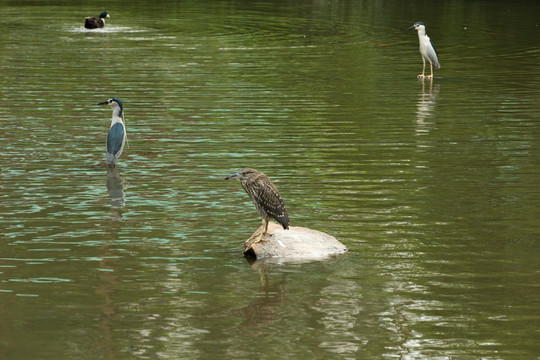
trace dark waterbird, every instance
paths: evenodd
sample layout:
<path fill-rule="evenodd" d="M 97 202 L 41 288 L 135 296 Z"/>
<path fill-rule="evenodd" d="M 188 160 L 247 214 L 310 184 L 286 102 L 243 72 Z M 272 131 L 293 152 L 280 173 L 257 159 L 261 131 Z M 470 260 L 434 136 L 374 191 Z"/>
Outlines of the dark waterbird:
<path fill-rule="evenodd" d="M 97 105 L 107 105 L 111 106 L 113 110 L 110 129 L 108 133 L 106 145 L 106 154 L 109 167 L 115 167 L 118 159 L 122 153 L 127 139 L 126 130 L 123 118 L 123 105 L 119 98 L 112 98 L 108 100 L 100 103 Z"/>
<path fill-rule="evenodd" d="M 105 18 L 110 18 L 110 16 L 108 12 L 107 11 L 103 11 L 98 17 L 87 17 L 85 20 L 85 25 L 84 23 L 85 28 L 90 29 L 103 28 L 105 24 Z"/>
<path fill-rule="evenodd" d="M 267 234 L 269 220 L 273 219 L 280 223 L 284 229 L 288 229 L 290 220 L 282 198 L 275 186 L 267 176 L 261 172 L 251 168 L 244 168 L 237 173 L 226 177 L 225 180 L 236 179 L 240 181 L 244 189 L 250 197 L 256 208 L 259 212 L 263 220 L 262 229 L 258 238 L 255 242 L 261 241 L 264 235 Z"/>

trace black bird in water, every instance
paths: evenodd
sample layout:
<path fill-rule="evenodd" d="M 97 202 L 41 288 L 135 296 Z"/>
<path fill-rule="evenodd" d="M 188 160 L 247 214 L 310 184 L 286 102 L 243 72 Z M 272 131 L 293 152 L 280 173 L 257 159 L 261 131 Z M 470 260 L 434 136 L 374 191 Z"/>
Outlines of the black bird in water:
<path fill-rule="evenodd" d="M 262 229 L 258 238 L 255 242 L 261 241 L 264 235 L 267 234 L 269 220 L 273 219 L 280 223 L 284 229 L 289 229 L 290 220 L 282 198 L 275 186 L 267 176 L 261 172 L 251 168 L 244 168 L 237 173 L 226 177 L 225 180 L 236 179 L 240 181 L 244 189 L 250 197 L 256 208 L 259 212 L 263 220 L 262 225 Z"/>
<path fill-rule="evenodd" d="M 85 28 L 90 29 L 103 28 L 105 24 L 104 18 L 110 18 L 110 16 L 108 12 L 107 11 L 103 11 L 98 17 L 87 17 L 85 20 Z"/>

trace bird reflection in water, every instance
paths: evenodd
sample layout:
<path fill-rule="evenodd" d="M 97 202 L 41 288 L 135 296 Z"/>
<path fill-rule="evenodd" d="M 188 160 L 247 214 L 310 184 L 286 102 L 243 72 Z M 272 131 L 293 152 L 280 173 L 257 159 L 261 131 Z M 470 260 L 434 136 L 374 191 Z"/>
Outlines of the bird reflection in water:
<path fill-rule="evenodd" d="M 268 332 L 265 330 L 274 322 L 279 319 L 279 309 L 285 299 L 286 293 L 286 283 L 285 274 L 283 274 L 280 280 L 270 282 L 268 275 L 268 270 L 266 264 L 262 264 L 253 265 L 259 272 L 261 285 L 258 291 L 259 295 L 254 298 L 251 302 L 240 310 L 240 314 L 243 319 L 242 326 L 248 328 L 250 336 L 257 336 Z M 252 328 L 257 328 L 261 332 L 254 332 Z"/>
<path fill-rule="evenodd" d="M 113 220 L 122 220 L 123 216 L 123 208 L 125 204 L 124 179 L 120 175 L 117 169 L 113 167 L 109 167 L 107 171 L 107 179 L 106 183 L 109 194 L 110 199 L 109 204 L 111 205 L 113 217 Z"/>
<path fill-rule="evenodd" d="M 427 135 L 429 132 L 428 124 L 426 123 L 426 119 L 432 116 L 435 108 L 439 92 L 439 83 L 435 83 L 431 81 L 427 83 L 421 80 L 422 89 L 418 96 L 417 106 L 416 135 Z"/>

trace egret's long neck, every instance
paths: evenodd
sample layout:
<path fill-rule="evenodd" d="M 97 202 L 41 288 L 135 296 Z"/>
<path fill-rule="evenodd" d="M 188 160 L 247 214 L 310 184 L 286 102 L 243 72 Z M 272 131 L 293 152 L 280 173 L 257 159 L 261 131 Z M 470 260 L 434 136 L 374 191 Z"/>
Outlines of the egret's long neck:
<path fill-rule="evenodd" d="M 113 108 L 112 119 L 111 126 L 119 122 L 122 122 L 123 124 L 123 117 L 122 110 L 119 105 L 115 105 Z"/>

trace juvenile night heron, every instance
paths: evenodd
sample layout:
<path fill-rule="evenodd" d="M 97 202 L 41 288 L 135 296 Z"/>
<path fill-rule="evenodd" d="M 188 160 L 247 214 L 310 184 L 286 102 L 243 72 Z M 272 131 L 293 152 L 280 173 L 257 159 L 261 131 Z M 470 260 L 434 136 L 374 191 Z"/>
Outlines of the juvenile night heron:
<path fill-rule="evenodd" d="M 112 98 L 108 100 L 100 103 L 97 105 L 109 105 L 113 108 L 111 126 L 107 137 L 106 148 L 107 162 L 110 167 L 116 167 L 116 163 L 123 151 L 127 138 L 125 125 L 123 119 L 123 103 L 117 98 Z"/>
<path fill-rule="evenodd" d="M 87 17 L 85 20 L 85 25 L 84 23 L 85 28 L 90 29 L 103 28 L 105 24 L 105 18 L 110 18 L 110 14 L 106 11 L 102 11 L 98 17 Z"/>
<path fill-rule="evenodd" d="M 417 30 L 419 39 L 419 49 L 422 57 L 423 63 L 423 69 L 422 74 L 418 75 L 418 78 L 433 78 L 433 65 L 436 69 L 440 69 L 440 64 L 438 58 L 438 54 L 430 38 L 426 35 L 425 26 L 422 22 L 417 22 L 407 30 L 411 30 L 413 29 Z M 425 77 L 425 71 L 426 61 L 430 62 L 431 75 Z"/>
<path fill-rule="evenodd" d="M 275 186 L 265 174 L 254 169 L 248 168 L 244 168 L 237 173 L 226 177 L 225 180 L 236 179 L 240 181 L 244 189 L 250 197 L 256 208 L 259 212 L 263 220 L 260 235 L 255 242 L 261 241 L 264 235 L 267 234 L 269 220 L 273 219 L 280 223 L 284 229 L 288 229 L 290 220 L 282 198 Z"/>

